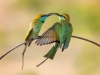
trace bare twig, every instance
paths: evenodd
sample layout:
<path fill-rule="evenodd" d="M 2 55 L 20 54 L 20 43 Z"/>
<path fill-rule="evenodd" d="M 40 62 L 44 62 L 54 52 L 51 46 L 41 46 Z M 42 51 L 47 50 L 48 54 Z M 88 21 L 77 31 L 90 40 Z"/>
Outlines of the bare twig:
<path fill-rule="evenodd" d="M 34 39 L 34 38 L 31 39 L 20 44 L 14 47 L 4 54 L 0 57 L 0 60 L 8 54 L 17 48 L 27 43 L 27 42 L 31 42 L 36 39 L 42 38 L 43 37 L 39 36 L 38 37 Z M 81 37 L 72 35 L 71 37 L 83 40 L 94 44 L 95 45 L 100 47 L 100 44 L 97 43 L 91 40 Z M 36 66 L 38 67 L 45 62 L 48 58 L 47 58 L 44 60 L 39 64 Z M 22 68 L 23 70 L 23 66 L 22 64 Z"/>
<path fill-rule="evenodd" d="M 72 35 L 71 37 L 83 40 L 94 44 L 100 47 L 100 44 L 97 43 L 91 40 L 81 37 Z"/>
<path fill-rule="evenodd" d="M 31 39 L 20 44 L 14 47 L 7 52 L 1 56 L 0 55 L 0 60 L 8 54 L 17 48 L 23 45 L 23 44 L 27 44 L 25 43 L 30 42 L 34 40 L 34 38 Z"/>
<path fill-rule="evenodd" d="M 46 58 L 46 59 L 42 61 L 42 62 L 35 66 L 37 66 L 38 67 L 44 63 L 48 58 Z"/>

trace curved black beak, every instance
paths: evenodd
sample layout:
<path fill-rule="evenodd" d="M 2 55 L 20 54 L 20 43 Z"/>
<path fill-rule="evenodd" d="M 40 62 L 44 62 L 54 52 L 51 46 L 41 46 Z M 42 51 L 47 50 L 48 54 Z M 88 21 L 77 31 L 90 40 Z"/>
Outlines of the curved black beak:
<path fill-rule="evenodd" d="M 52 15 L 51 13 L 50 13 L 45 15 L 48 17 Z"/>
<path fill-rule="evenodd" d="M 47 17 L 52 15 L 56 15 L 60 17 L 64 17 L 65 18 L 64 16 L 59 14 L 60 13 L 52 12 L 50 13 L 49 14 L 48 12 Z"/>
<path fill-rule="evenodd" d="M 46 16 L 47 17 L 51 16 L 53 14 L 43 14 L 42 17 Z"/>
<path fill-rule="evenodd" d="M 48 13 L 47 16 L 55 15 L 60 16 L 60 14 L 55 12 L 50 12 L 52 13 Z"/>

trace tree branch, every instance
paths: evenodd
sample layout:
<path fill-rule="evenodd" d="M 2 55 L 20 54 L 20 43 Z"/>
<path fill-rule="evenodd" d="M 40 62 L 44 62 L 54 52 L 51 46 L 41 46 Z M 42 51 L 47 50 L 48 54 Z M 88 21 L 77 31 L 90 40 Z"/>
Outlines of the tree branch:
<path fill-rule="evenodd" d="M 72 35 L 71 37 L 83 40 L 94 44 L 100 47 L 100 44 L 97 43 L 91 40 L 81 37 Z"/>

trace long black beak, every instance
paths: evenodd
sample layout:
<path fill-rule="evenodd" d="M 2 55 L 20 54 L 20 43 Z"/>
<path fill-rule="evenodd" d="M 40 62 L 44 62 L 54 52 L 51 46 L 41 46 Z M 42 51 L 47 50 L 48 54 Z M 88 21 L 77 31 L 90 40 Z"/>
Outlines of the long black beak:
<path fill-rule="evenodd" d="M 55 15 L 60 16 L 60 14 L 55 12 L 51 12 L 53 13 L 48 13 L 47 16 Z"/>
<path fill-rule="evenodd" d="M 50 13 L 45 15 L 48 17 L 52 15 L 51 13 Z"/>
<path fill-rule="evenodd" d="M 64 16 L 59 14 L 60 13 L 53 12 L 52 13 L 48 13 L 47 16 L 56 15 L 60 17 L 64 17 L 65 18 Z"/>

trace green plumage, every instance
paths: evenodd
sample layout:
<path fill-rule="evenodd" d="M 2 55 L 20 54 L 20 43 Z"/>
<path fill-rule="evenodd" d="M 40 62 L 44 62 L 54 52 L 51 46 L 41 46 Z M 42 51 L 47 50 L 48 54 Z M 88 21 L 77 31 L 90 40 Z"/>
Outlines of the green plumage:
<path fill-rule="evenodd" d="M 68 48 L 70 42 L 73 29 L 71 23 L 69 23 L 66 28 L 67 28 L 66 31 L 65 38 L 64 39 L 64 43 L 62 49 L 62 51 L 67 48 Z"/>
<path fill-rule="evenodd" d="M 38 15 L 37 15 L 35 19 L 30 23 L 30 26 L 26 34 L 25 41 L 28 41 L 32 39 L 33 37 L 35 39 L 38 35 L 44 22 L 49 15 L 46 15 L 40 14 Z M 26 51 L 27 46 L 31 46 L 29 45 L 33 42 L 31 41 L 32 42 L 27 42 L 25 45 L 24 49 L 22 53 L 22 63 L 23 63 L 22 68 L 23 70 L 24 60 L 24 55 Z"/>
<path fill-rule="evenodd" d="M 57 50 L 58 50 L 59 46 L 61 48 L 62 46 L 62 51 L 67 48 L 68 48 L 72 33 L 73 29 L 71 23 L 69 23 L 69 21 L 67 19 L 66 14 L 64 15 L 66 18 L 60 16 L 59 19 L 60 17 L 60 22 L 57 22 L 50 28 L 42 34 L 41 38 L 36 41 L 37 45 L 42 45 L 49 44 L 55 42 L 56 42 L 55 44 L 56 45 L 52 47 L 46 55 L 43 56 L 47 58 L 53 59 L 55 55 Z M 56 40 L 59 41 L 59 44 L 58 42 L 57 43 Z"/>
<path fill-rule="evenodd" d="M 55 46 L 52 47 L 46 55 L 43 56 L 47 58 L 53 59 L 56 53 L 59 46 L 59 43 L 56 43 Z"/>
<path fill-rule="evenodd" d="M 49 15 L 38 14 L 40 15 L 37 15 L 35 19 L 30 23 L 30 26 L 26 34 L 25 41 L 27 41 L 31 39 L 32 38 L 34 38 L 35 39 L 38 35 L 40 31 L 43 24 L 48 16 Z M 29 47 L 30 45 L 32 41 L 25 44 L 25 49 L 23 50 L 26 50 L 27 46 L 26 48 L 27 44 Z M 24 54 L 24 53 L 23 52 L 23 54 Z"/>

